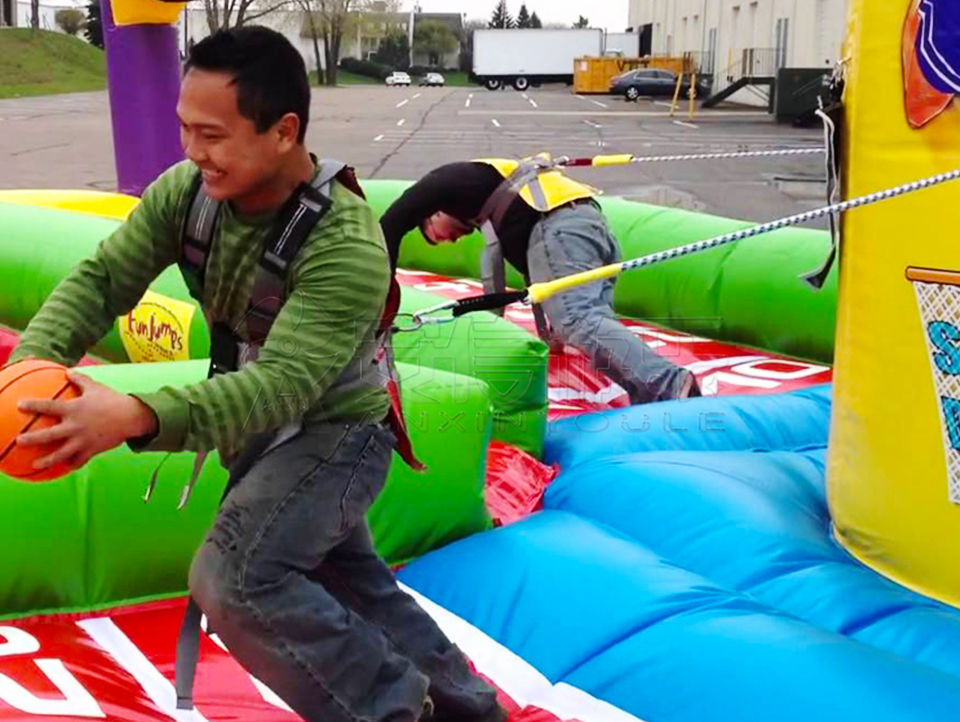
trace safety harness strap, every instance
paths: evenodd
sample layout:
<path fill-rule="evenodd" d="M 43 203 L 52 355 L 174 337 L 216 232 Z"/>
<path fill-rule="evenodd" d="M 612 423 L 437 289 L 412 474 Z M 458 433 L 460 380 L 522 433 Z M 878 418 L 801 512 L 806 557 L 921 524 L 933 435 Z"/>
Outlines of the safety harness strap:
<path fill-rule="evenodd" d="M 501 294 L 506 292 L 506 272 L 502 246 L 496 230 L 500 225 L 507 211 L 524 187 L 529 187 L 534 196 L 535 201 L 546 207 L 546 201 L 542 189 L 537 181 L 540 175 L 553 167 L 545 158 L 535 157 L 521 162 L 515 170 L 501 182 L 484 204 L 475 222 L 479 227 L 485 240 L 484 251 L 481 261 L 481 276 L 486 294 Z M 546 317 L 539 305 L 534 305 L 533 310 L 538 334 L 541 339 L 549 341 L 551 334 Z M 505 309 L 501 308 L 492 312 L 502 315 Z"/>
<path fill-rule="evenodd" d="M 211 323 L 211 361 L 209 376 L 234 371 L 255 359 L 284 303 L 289 268 L 311 231 L 331 208 L 330 189 L 334 179 L 342 178 L 345 186 L 362 197 L 362 192 L 352 172 L 341 162 L 325 161 L 312 184 L 302 184 L 280 214 L 278 224 L 270 235 L 257 269 L 242 338 L 225 323 Z M 399 307 L 400 286 L 392 279 L 385 310 L 378 328 L 377 343 L 356 358 L 341 375 L 340 387 L 368 383 L 371 372 L 385 375 L 382 382 L 390 398 L 388 421 L 397 438 L 397 450 L 406 463 L 417 471 L 424 468 L 414 454 L 404 421 L 397 382 L 394 377 L 392 360 L 389 355 L 389 332 Z M 193 297 L 202 302 L 203 282 L 217 223 L 219 205 L 205 194 L 198 180 L 194 187 L 195 194 L 184 227 L 180 267 Z M 192 597 L 188 603 L 178 640 L 175 679 L 178 709 L 193 709 L 193 687 L 199 651 L 199 640 L 202 612 Z M 293 423 L 267 436 L 266 444 L 252 440 L 234 465 L 225 495 L 231 490 L 255 459 L 298 434 L 302 424 Z M 191 478 L 181 498 L 180 508 L 186 504 L 207 454 L 198 454 Z"/>

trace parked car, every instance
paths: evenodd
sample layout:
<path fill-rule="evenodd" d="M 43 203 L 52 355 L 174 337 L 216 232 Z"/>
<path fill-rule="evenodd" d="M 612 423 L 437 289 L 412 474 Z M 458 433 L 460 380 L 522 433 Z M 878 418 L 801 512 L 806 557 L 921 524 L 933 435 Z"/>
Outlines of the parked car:
<path fill-rule="evenodd" d="M 419 86 L 444 86 L 445 82 L 444 76 L 439 73 L 433 72 L 429 72 L 420 79 Z"/>
<path fill-rule="evenodd" d="M 386 85 L 391 86 L 409 86 L 411 83 L 411 79 L 408 73 L 399 71 L 393 71 L 385 80 Z"/>
<path fill-rule="evenodd" d="M 673 96 L 676 90 L 677 82 L 677 75 L 672 71 L 663 69 L 641 68 L 616 76 L 611 82 L 610 93 L 617 95 L 623 95 L 626 99 L 635 101 L 642 96 Z M 709 87 L 706 82 L 698 77 L 697 86 L 697 98 L 703 98 L 708 95 Z M 685 75 L 681 87 L 681 98 L 687 98 L 690 87 L 689 77 Z"/>

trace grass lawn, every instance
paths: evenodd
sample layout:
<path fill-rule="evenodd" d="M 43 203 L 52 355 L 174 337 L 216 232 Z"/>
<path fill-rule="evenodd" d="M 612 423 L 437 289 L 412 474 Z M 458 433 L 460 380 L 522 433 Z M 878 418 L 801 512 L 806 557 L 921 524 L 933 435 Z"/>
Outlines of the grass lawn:
<path fill-rule="evenodd" d="M 444 72 L 445 83 L 447 86 L 460 87 L 473 87 L 477 84 L 472 82 L 468 79 L 467 73 L 460 71 L 452 71 L 448 72 Z"/>
<path fill-rule="evenodd" d="M 384 85 L 383 81 L 370 77 L 353 73 L 340 69 L 337 74 L 337 81 L 338 85 Z M 469 81 L 466 73 L 458 71 L 442 72 L 447 86 L 458 87 L 472 87 L 477 85 Z M 315 71 L 311 73 L 311 81 L 315 86 L 317 83 L 317 75 Z M 413 83 L 411 84 L 415 87 L 420 79 L 417 77 L 412 77 Z"/>
<path fill-rule="evenodd" d="M 0 32 L 0 98 L 6 98 L 101 90 L 106 87 L 105 55 L 102 51 L 77 38 L 45 30 L 34 32 L 28 28 L 2 28 Z M 383 81 L 374 78 L 340 70 L 337 79 L 338 85 L 383 85 Z M 458 71 L 443 72 L 447 87 L 473 87 L 466 73 Z M 317 85 L 316 72 L 311 74 L 311 81 Z M 413 77 L 413 86 L 418 83 L 419 77 Z"/>
<path fill-rule="evenodd" d="M 35 33 L 28 28 L 0 28 L 0 98 L 5 98 L 85 91 L 101 90 L 106 87 L 105 55 L 102 51 L 79 39 L 55 32 L 40 30 Z"/>
<path fill-rule="evenodd" d="M 338 85 L 384 85 L 383 81 L 370 77 L 353 73 L 340 69 L 337 71 L 337 81 Z M 319 85 L 316 71 L 310 71 L 310 82 L 314 85 Z"/>

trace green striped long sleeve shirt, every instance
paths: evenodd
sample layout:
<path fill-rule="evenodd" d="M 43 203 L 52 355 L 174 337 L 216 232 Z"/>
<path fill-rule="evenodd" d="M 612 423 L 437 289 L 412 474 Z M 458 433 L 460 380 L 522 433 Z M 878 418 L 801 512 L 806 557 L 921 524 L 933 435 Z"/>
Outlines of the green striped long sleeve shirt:
<path fill-rule="evenodd" d="M 257 358 L 239 370 L 182 388 L 164 387 L 157 392 L 136 395 L 155 412 L 159 432 L 141 448 L 148 450 L 219 450 L 224 459 L 236 453 L 247 434 L 274 430 L 294 421 L 382 419 L 389 409 L 389 399 L 380 385 L 338 387 L 339 376 L 357 354 L 373 342 L 390 284 L 390 269 L 382 233 L 369 205 L 336 181 L 331 192 L 333 207 L 312 231 L 288 271 L 286 300 Z M 180 230 L 190 202 L 190 188 L 197 171 L 191 162 L 183 162 L 166 171 L 145 192 L 139 205 L 121 227 L 101 243 L 93 256 L 81 262 L 55 289 L 28 326 L 10 360 L 37 357 L 72 365 L 110 329 L 116 318 L 131 311 L 156 275 L 180 258 Z M 248 307 L 259 258 L 275 216 L 241 217 L 224 203 L 210 254 L 201 304 L 207 319 L 239 327 Z"/>

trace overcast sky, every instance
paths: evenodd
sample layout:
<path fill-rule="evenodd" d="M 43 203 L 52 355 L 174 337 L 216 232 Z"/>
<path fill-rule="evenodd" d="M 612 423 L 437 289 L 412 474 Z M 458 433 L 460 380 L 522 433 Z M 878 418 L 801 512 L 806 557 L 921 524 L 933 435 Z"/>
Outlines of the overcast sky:
<path fill-rule="evenodd" d="M 514 18 L 521 5 L 525 1 L 529 12 L 536 12 L 544 23 L 556 23 L 573 24 L 581 14 L 586 16 L 593 27 L 600 27 L 613 31 L 623 31 L 628 25 L 628 0 L 595 0 L 591 4 L 582 0 L 507 0 L 508 10 Z M 423 12 L 452 12 L 465 13 L 469 19 L 489 19 L 498 0 L 418 0 Z M 409 10 L 413 4 L 413 0 L 404 0 L 404 9 Z"/>

